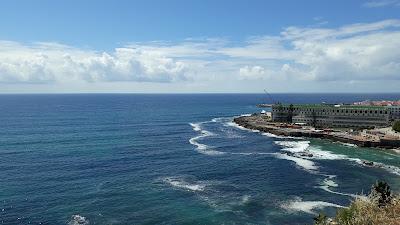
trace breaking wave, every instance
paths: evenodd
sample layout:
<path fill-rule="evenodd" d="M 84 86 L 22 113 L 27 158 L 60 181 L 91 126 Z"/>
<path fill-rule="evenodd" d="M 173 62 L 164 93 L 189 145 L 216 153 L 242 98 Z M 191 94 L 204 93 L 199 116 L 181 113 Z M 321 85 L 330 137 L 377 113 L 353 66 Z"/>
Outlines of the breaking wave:
<path fill-rule="evenodd" d="M 331 153 L 333 152 L 323 150 L 318 147 L 311 146 L 306 150 L 312 154 L 313 154 L 313 158 L 317 159 L 334 160 L 346 160 L 354 162 L 362 166 L 367 166 L 377 168 L 381 168 L 389 172 L 400 176 L 400 168 L 395 166 L 389 165 L 387 165 L 383 163 L 371 161 L 372 166 L 365 163 L 367 161 L 357 158 L 355 158 L 349 157 L 345 155 Z"/>
<path fill-rule="evenodd" d="M 339 154 L 335 154 L 329 151 L 322 150 L 320 147 L 314 146 L 309 146 L 311 147 L 307 148 L 307 152 L 311 153 L 313 155 L 312 157 L 316 159 L 333 160 L 340 160 L 349 159 L 347 156 Z"/>
<path fill-rule="evenodd" d="M 189 139 L 189 143 L 197 147 L 196 148 L 196 149 L 199 153 L 209 155 L 221 155 L 225 153 L 223 152 L 217 151 L 212 149 L 212 148 L 205 144 L 199 143 L 198 140 L 214 135 L 213 133 L 202 129 L 201 126 L 202 123 L 188 123 L 192 126 L 193 130 L 200 133 L 199 135 Z"/>
<path fill-rule="evenodd" d="M 285 139 L 288 138 L 284 136 L 280 136 L 270 133 L 266 132 L 262 132 L 264 133 L 261 133 L 261 135 L 273 138 Z"/>
<path fill-rule="evenodd" d="M 197 182 L 193 181 L 186 181 L 182 178 L 176 177 L 168 177 L 163 179 L 164 182 L 176 188 L 181 189 L 188 191 L 195 192 L 200 192 L 205 190 L 206 186 L 204 183 Z"/>
<path fill-rule="evenodd" d="M 389 172 L 397 175 L 400 176 L 400 168 L 395 166 L 383 164 L 383 163 L 376 162 L 372 162 L 373 164 L 372 168 L 373 167 L 377 168 L 381 168 Z M 360 164 L 364 165 L 363 161 L 362 160 L 358 160 L 360 161 L 356 161 Z"/>
<path fill-rule="evenodd" d="M 219 118 L 214 118 L 210 121 L 216 123 L 218 122 L 221 122 L 226 118 L 222 117 L 217 117 Z"/>
<path fill-rule="evenodd" d="M 316 171 L 319 167 L 311 160 L 346 160 L 354 162 L 362 166 L 368 166 L 363 159 L 356 158 L 352 158 L 348 156 L 340 154 L 336 154 L 329 151 L 323 150 L 318 146 L 311 146 L 310 141 L 304 140 L 278 140 L 273 142 L 282 147 L 281 149 L 282 153 L 264 153 L 260 152 L 240 153 L 228 153 L 235 155 L 273 155 L 279 158 L 295 162 L 298 167 L 310 171 Z M 199 153 L 213 156 L 227 154 L 227 152 L 218 151 L 207 145 L 199 142 L 201 139 L 215 135 L 215 134 L 202 128 L 202 124 L 212 122 L 221 123 L 225 126 L 234 127 L 243 130 L 255 132 L 260 132 L 257 130 L 248 129 L 237 124 L 232 121 L 233 117 L 221 117 L 215 118 L 209 121 L 196 123 L 190 123 L 193 130 L 200 134 L 189 140 L 190 144 L 194 145 Z M 400 176 L 400 168 L 395 166 L 388 165 L 377 162 L 371 162 L 375 168 L 381 168 L 387 170 L 387 171 Z M 279 139 L 293 139 L 290 137 L 285 137 L 263 132 L 262 135 Z M 355 145 L 344 143 L 340 143 L 350 147 L 357 147 Z M 327 190 L 327 186 L 323 186 L 323 190 Z M 231 136 L 231 138 L 238 138 L 238 136 Z M 250 116 L 250 114 L 244 114 L 243 116 Z"/>
<path fill-rule="evenodd" d="M 317 215 L 318 213 L 314 210 L 319 210 L 326 207 L 330 207 L 343 208 L 343 206 L 337 204 L 321 201 L 304 201 L 299 197 L 297 197 L 293 200 L 292 200 L 285 202 L 281 204 L 281 208 L 282 208 L 288 211 L 286 212 L 293 213 L 302 212 L 310 214 Z"/>
<path fill-rule="evenodd" d="M 302 152 L 304 152 L 310 145 L 310 141 L 275 141 L 274 143 L 281 146 L 283 151 L 287 151 L 295 153 Z"/>
<path fill-rule="evenodd" d="M 348 147 L 359 147 L 356 145 L 351 143 L 339 142 L 340 144 Z"/>
<path fill-rule="evenodd" d="M 85 217 L 80 215 L 74 215 L 70 217 L 72 218 L 71 219 L 68 223 L 68 225 L 87 225 L 89 224 L 89 220 Z"/>
<path fill-rule="evenodd" d="M 310 160 L 299 157 L 292 156 L 285 154 L 278 153 L 276 154 L 275 154 L 277 158 L 288 160 L 295 162 L 297 166 L 303 169 L 310 171 L 314 171 L 318 169 L 318 165 L 317 167 L 314 162 Z"/>
<path fill-rule="evenodd" d="M 266 132 L 262 132 L 264 133 L 261 133 L 261 135 L 273 138 L 280 139 L 296 139 L 301 140 L 305 138 L 299 137 L 285 136 L 281 136 Z"/>
<path fill-rule="evenodd" d="M 319 160 L 346 160 L 354 162 L 362 166 L 367 166 L 364 160 L 357 158 L 352 158 L 345 155 L 339 154 L 335 154 L 329 151 L 323 150 L 317 146 L 310 146 L 310 141 L 275 141 L 274 143 L 282 147 L 282 151 L 291 153 L 288 155 L 284 155 L 279 157 L 282 158 L 294 161 L 301 167 L 310 170 L 312 167 L 312 163 L 304 160 L 314 159 Z M 395 166 L 387 165 L 382 163 L 376 162 L 369 162 L 373 165 L 370 167 L 381 168 L 387 170 L 387 171 L 400 176 L 400 168 Z"/>
<path fill-rule="evenodd" d="M 338 184 L 331 179 L 335 177 L 334 175 L 327 175 L 328 177 L 324 179 L 319 187 L 320 188 L 325 191 L 330 193 L 345 196 L 349 196 L 355 198 L 355 197 L 359 197 L 358 195 L 345 193 L 339 192 L 334 191 L 329 188 L 334 188 L 338 187 Z"/>
<path fill-rule="evenodd" d="M 255 133 L 259 133 L 261 131 L 257 130 L 249 129 L 239 125 L 236 123 L 232 121 L 228 121 L 230 122 L 227 122 L 223 125 L 226 126 L 235 127 L 235 128 L 246 131 L 250 131 Z"/>

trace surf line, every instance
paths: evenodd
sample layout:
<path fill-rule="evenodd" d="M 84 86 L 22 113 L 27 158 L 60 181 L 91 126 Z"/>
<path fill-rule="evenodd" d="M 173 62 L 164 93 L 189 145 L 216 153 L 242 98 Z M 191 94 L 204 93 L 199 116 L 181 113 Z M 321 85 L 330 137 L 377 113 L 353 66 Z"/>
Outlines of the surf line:
<path fill-rule="evenodd" d="M 225 152 L 217 151 L 212 149 L 212 148 L 205 144 L 199 143 L 198 141 L 207 137 L 215 135 L 215 134 L 209 131 L 202 129 L 202 127 L 201 125 L 211 121 L 207 121 L 205 122 L 193 123 L 189 123 L 192 127 L 193 130 L 199 133 L 199 135 L 189 139 L 189 143 L 195 146 L 196 146 L 197 153 L 198 152 L 202 154 L 215 156 L 216 155 L 221 155 L 226 154 Z"/>
<path fill-rule="evenodd" d="M 329 188 L 338 187 L 338 185 L 331 179 L 337 176 L 335 175 L 329 175 L 323 174 L 318 171 L 319 166 L 316 166 L 314 161 L 307 157 L 300 157 L 294 154 L 284 154 L 287 152 L 299 153 L 304 151 L 310 147 L 310 142 L 302 140 L 284 141 L 275 141 L 275 144 L 279 145 L 284 152 L 269 153 L 261 152 L 224 152 L 215 150 L 211 147 L 205 144 L 200 143 L 199 140 L 215 135 L 215 134 L 203 128 L 202 125 L 208 123 L 222 123 L 227 124 L 224 120 L 226 118 L 215 118 L 209 121 L 193 123 L 189 123 L 193 130 L 199 134 L 189 140 L 190 144 L 196 146 L 196 151 L 204 155 L 215 156 L 228 154 L 233 155 L 242 155 L 246 156 L 259 155 L 270 155 L 277 158 L 294 162 L 297 166 L 306 171 L 313 174 L 328 177 L 318 186 L 314 187 L 319 188 L 329 193 L 334 194 L 352 197 L 357 197 L 357 195 L 350 194 L 334 191 Z M 245 128 L 244 129 L 232 126 L 242 130 L 246 130 L 251 132 L 252 130 Z M 228 123 L 228 126 L 233 124 Z"/>

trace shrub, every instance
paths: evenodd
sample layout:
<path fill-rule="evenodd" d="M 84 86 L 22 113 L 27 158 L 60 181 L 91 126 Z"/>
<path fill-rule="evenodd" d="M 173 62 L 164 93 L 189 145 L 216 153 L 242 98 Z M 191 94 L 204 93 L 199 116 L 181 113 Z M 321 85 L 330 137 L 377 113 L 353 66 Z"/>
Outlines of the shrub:
<path fill-rule="evenodd" d="M 322 213 L 321 213 L 316 217 L 314 219 L 315 223 L 313 224 L 318 225 L 329 225 L 330 222 L 328 221 L 328 217 Z"/>
<path fill-rule="evenodd" d="M 398 121 L 395 121 L 392 127 L 393 130 L 397 132 L 400 132 L 400 120 L 396 120 Z"/>
<path fill-rule="evenodd" d="M 353 203 L 347 208 L 343 208 L 338 210 L 336 215 L 335 220 L 338 224 L 350 224 L 350 222 L 354 220 L 358 213 L 358 209 L 357 204 Z"/>
<path fill-rule="evenodd" d="M 335 217 L 331 219 L 328 218 L 322 214 L 315 218 L 315 225 L 400 225 L 400 195 L 392 195 L 389 185 L 383 181 L 378 181 L 371 187 L 371 193 L 367 196 L 360 196 L 353 200 L 350 205 L 346 208 L 339 209 Z"/>
<path fill-rule="evenodd" d="M 378 181 L 372 186 L 371 191 L 371 192 L 369 196 L 370 199 L 376 202 L 379 207 L 383 207 L 390 203 L 392 199 L 390 187 L 385 181 Z"/>

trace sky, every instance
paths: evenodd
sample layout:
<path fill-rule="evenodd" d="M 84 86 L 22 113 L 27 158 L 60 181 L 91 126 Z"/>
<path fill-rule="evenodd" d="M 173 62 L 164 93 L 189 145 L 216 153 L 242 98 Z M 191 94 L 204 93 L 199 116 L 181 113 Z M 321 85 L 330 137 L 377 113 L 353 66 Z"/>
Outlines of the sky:
<path fill-rule="evenodd" d="M 400 0 L 310 0 L 298 1 L 278 0 L 274 1 L 260 0 L 135 0 L 128 1 L 116 0 L 60 0 L 56 1 L 4 0 L 0 2 L 0 93 L 261 93 L 265 89 L 272 93 L 345 92 L 400 92 Z"/>

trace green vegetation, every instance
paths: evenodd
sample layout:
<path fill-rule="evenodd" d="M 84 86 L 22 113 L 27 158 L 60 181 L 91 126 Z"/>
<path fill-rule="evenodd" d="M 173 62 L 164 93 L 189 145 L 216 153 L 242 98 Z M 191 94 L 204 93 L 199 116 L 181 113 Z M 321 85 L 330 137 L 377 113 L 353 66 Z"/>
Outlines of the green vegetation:
<path fill-rule="evenodd" d="M 315 225 L 400 225 L 400 195 L 393 196 L 389 186 L 386 182 L 378 181 L 371 187 L 371 193 L 367 196 L 359 197 L 352 201 L 349 207 L 338 210 L 336 216 L 331 219 L 322 214 L 314 218 L 315 222 Z"/>
<path fill-rule="evenodd" d="M 394 131 L 399 132 L 400 132 L 400 120 L 396 120 L 398 121 L 395 121 L 392 127 Z"/>

